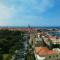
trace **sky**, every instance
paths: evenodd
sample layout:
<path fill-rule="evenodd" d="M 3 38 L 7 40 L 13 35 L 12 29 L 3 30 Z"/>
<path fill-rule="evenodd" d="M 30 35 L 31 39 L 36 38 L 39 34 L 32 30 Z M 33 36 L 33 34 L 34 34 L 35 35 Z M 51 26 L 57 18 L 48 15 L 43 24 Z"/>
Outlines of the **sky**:
<path fill-rule="evenodd" d="M 0 26 L 29 26 L 27 25 L 34 26 L 60 26 L 60 0 L 0 0 Z"/>

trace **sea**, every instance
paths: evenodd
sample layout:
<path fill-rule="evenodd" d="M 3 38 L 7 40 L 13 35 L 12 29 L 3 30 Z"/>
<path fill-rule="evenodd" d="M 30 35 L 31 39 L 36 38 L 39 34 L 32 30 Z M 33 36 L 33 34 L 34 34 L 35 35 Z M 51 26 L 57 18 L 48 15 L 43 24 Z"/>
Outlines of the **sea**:
<path fill-rule="evenodd" d="M 53 36 L 57 36 L 60 37 L 60 32 L 49 32 L 49 34 Z"/>

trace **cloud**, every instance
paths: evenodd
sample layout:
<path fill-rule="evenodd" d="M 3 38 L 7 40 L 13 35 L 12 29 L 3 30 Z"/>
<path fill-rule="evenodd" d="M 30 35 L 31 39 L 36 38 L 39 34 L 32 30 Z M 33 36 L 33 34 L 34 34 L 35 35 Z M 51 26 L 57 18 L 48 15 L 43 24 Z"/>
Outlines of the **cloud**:
<path fill-rule="evenodd" d="M 0 26 L 7 26 L 9 23 L 5 20 L 0 20 Z"/>
<path fill-rule="evenodd" d="M 54 0 L 29 0 L 31 1 L 27 0 L 26 1 L 22 1 L 26 4 L 24 6 L 28 5 L 27 6 L 26 8 L 29 8 L 31 12 L 32 11 L 35 13 L 39 13 L 40 14 L 46 11 L 54 6 Z"/>
<path fill-rule="evenodd" d="M 16 17 L 12 19 L 15 20 L 21 20 L 25 21 L 26 20 L 31 20 L 29 21 L 33 20 L 31 21 L 36 20 L 41 20 L 45 19 L 41 16 L 31 16 L 27 15 L 29 16 L 23 15 L 25 16 L 21 15 L 23 16 L 14 16 Z"/>
<path fill-rule="evenodd" d="M 7 1 L 10 2 L 11 5 L 8 4 L 9 7 L 14 8 L 11 10 L 16 11 L 13 13 L 14 15 L 13 15 L 13 19 L 15 19 L 15 18 L 18 19 L 19 18 L 19 20 L 22 20 L 24 17 L 25 16 L 25 20 L 27 20 L 28 19 L 29 20 L 29 19 L 32 19 L 33 20 L 34 19 L 34 16 L 36 17 L 37 15 L 38 17 L 42 17 L 40 15 L 47 11 L 48 9 L 50 9 L 54 7 L 54 2 L 55 0 L 13 0 L 13 1 L 11 0 Z M 29 16 L 33 16 L 30 18 Z M 20 18 L 20 17 L 22 17 Z M 38 15 L 39 15 L 39 16 Z M 26 16 L 27 16 L 27 17 Z M 29 18 L 29 19 L 28 18 Z M 36 20 L 36 19 L 35 20 Z"/>
<path fill-rule="evenodd" d="M 0 11 L 1 15 L 0 13 L 0 18 L 12 18 L 10 17 L 15 18 L 17 16 L 25 16 L 23 15 L 28 16 L 28 15 L 31 16 L 35 16 L 40 15 L 45 12 L 49 9 L 53 7 L 54 5 L 54 0 L 1 0 L 0 2 L 1 2 L 4 4 L 0 4 Z"/>
<path fill-rule="evenodd" d="M 11 9 L 4 5 L 5 4 L 0 3 L 0 20 L 8 19 L 12 17 L 12 14 Z"/>
<path fill-rule="evenodd" d="M 10 13 L 8 9 L 6 8 L 8 7 L 3 6 L 5 5 L 0 4 L 0 19 L 9 17 L 10 15 Z"/>

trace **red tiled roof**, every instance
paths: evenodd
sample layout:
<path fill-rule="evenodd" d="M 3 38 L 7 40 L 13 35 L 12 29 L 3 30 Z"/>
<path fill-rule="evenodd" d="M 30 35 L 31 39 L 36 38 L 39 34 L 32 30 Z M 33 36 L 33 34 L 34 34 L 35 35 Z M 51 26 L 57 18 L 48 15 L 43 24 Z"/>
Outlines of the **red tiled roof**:
<path fill-rule="evenodd" d="M 57 51 L 50 50 L 49 49 L 48 54 L 55 54 L 56 52 Z"/>
<path fill-rule="evenodd" d="M 56 38 L 56 36 L 48 36 L 48 38 Z"/>
<path fill-rule="evenodd" d="M 33 28 L 0 28 L 0 30 L 7 30 L 5 29 L 9 30 L 14 31 L 12 30 L 17 31 L 15 30 L 22 31 L 26 31 L 37 30 Z"/>
<path fill-rule="evenodd" d="M 35 49 L 35 53 L 41 56 L 46 56 L 50 54 L 56 54 L 56 51 L 50 50 L 48 48 L 44 47 L 36 47 Z"/>

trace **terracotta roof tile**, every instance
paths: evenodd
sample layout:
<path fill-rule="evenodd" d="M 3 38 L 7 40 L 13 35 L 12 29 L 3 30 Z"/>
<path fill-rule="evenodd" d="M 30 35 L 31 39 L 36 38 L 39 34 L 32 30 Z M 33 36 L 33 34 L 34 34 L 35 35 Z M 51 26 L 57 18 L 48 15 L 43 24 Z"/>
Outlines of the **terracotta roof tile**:
<path fill-rule="evenodd" d="M 50 50 L 48 48 L 44 47 L 36 47 L 35 49 L 35 53 L 41 56 L 45 56 L 51 54 L 56 54 L 56 51 Z"/>

